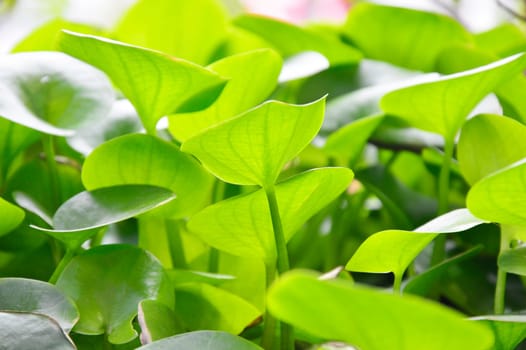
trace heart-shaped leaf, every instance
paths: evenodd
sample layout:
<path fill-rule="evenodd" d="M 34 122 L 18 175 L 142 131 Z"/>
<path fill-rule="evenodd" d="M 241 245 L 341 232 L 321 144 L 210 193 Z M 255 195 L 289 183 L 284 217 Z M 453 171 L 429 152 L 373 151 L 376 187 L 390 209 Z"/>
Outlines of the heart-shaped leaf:
<path fill-rule="evenodd" d="M 74 304 L 61 292 L 53 285 L 42 281 L 19 278 L 0 278 L 0 310 L 25 313 L 32 313 L 45 315 L 56 321 L 65 332 L 69 332 L 78 319 L 78 312 Z"/>
<path fill-rule="evenodd" d="M 23 210 L 17 206 L 7 201 L 0 197 L 0 236 L 8 233 L 14 229 L 24 221 L 25 214 Z"/>
<path fill-rule="evenodd" d="M 402 296 L 390 294 L 359 286 L 343 280 L 321 281 L 314 274 L 296 271 L 288 273 L 271 286 L 268 296 L 268 305 L 270 312 L 280 319 L 313 335 L 327 339 L 343 341 L 361 349 L 376 350 L 390 349 L 397 350 L 421 350 L 424 343 L 427 350 L 452 349 L 490 349 L 493 343 L 493 334 L 487 327 L 465 319 L 459 313 L 427 300 L 412 296 Z"/>
<path fill-rule="evenodd" d="M 319 130 L 323 119 L 325 99 L 323 98 L 315 102 L 304 105 L 293 105 L 275 101 L 267 102 L 233 119 L 206 130 L 183 143 L 182 150 L 194 154 L 214 175 L 227 182 L 243 185 L 258 185 L 265 187 L 273 185 L 286 162 L 290 160 L 309 144 Z"/>
<path fill-rule="evenodd" d="M 263 349 L 249 341 L 226 332 L 214 331 L 196 331 L 175 336 L 163 339 L 141 347 L 137 350 L 184 350 L 189 349 L 212 350 L 261 350 Z"/>
<path fill-rule="evenodd" d="M 169 306 L 173 304 L 173 295 L 167 278 L 160 263 L 150 254 L 137 247 L 125 245 L 103 245 L 89 250 L 73 258 L 61 274 L 56 284 L 58 288 L 75 301 L 80 313 L 80 319 L 74 328 L 75 332 L 88 335 L 107 334 L 110 342 L 114 344 L 120 344 L 128 342 L 138 336 L 132 326 L 132 321 L 137 314 L 139 302 L 146 299 L 158 300 Z"/>
<path fill-rule="evenodd" d="M 232 198 L 210 206 L 193 216 L 188 223 L 188 229 L 210 245 L 234 255 L 249 257 L 258 257 L 267 262 L 273 261 L 276 255 L 273 231 L 266 197 L 263 189 L 250 194 Z M 275 190 L 284 231 L 285 239 L 289 240 L 298 229 L 313 215 L 337 197 L 349 184 L 352 179 L 352 172 L 345 168 L 323 168 L 305 172 L 277 185 Z"/>
<path fill-rule="evenodd" d="M 177 198 L 156 212 L 165 216 L 180 218 L 187 216 L 204 207 L 208 202 L 213 183 L 213 179 L 200 165 L 194 158 L 182 152 L 173 144 L 152 136 L 140 134 L 134 134 L 116 138 L 101 145 L 88 156 L 83 165 L 82 174 L 82 180 L 85 187 L 90 191 L 104 187 L 138 184 L 157 186 L 168 189 L 177 194 Z"/>
<path fill-rule="evenodd" d="M 391 7 L 368 3 L 360 3 L 349 12 L 349 16 L 344 26 L 344 34 L 346 38 L 369 58 L 389 62 L 401 66 L 417 70 L 433 71 L 436 57 L 444 48 L 455 44 L 473 42 L 470 33 L 458 22 L 446 16 L 420 11 L 395 7 Z"/>
<path fill-rule="evenodd" d="M 384 96 L 381 101 L 381 107 L 384 112 L 406 119 L 411 125 L 421 129 L 441 134 L 447 139 L 451 139 L 455 136 L 469 113 L 483 97 L 496 88 L 501 83 L 520 72 L 526 65 L 526 55 L 518 54 L 475 69 L 441 77 L 434 81 L 415 85 L 391 92 Z"/>
<path fill-rule="evenodd" d="M 2 339 L 2 348 L 7 349 L 41 349 L 72 350 L 77 349 L 67 335 L 60 327 L 58 323 L 51 318 L 47 316 L 39 314 L 15 312 L 10 312 L 0 311 L 0 339 Z"/>
<path fill-rule="evenodd" d="M 215 100 L 223 88 L 225 81 L 215 73 L 196 64 L 169 56 L 160 52 L 149 50 L 99 37 L 69 32 L 63 32 L 60 38 L 59 47 L 65 52 L 86 62 L 104 71 L 136 108 L 146 130 L 150 133 L 154 133 L 157 123 L 161 117 L 180 111 L 193 111 L 208 107 Z"/>
<path fill-rule="evenodd" d="M 227 32 L 227 16 L 225 10 L 220 2 L 212 0 L 175 1 L 169 0 L 142 0 L 135 3 L 123 17 L 113 34 L 119 40 L 132 44 L 156 50 L 200 64 L 207 64 L 226 36 Z"/>
<path fill-rule="evenodd" d="M 489 325 L 488 326 L 493 330 L 495 338 L 494 350 L 508 350 L 515 349 L 520 342 L 526 338 L 526 317 L 523 315 L 511 315 L 494 315 L 474 317 L 470 319 Z"/>
<path fill-rule="evenodd" d="M 258 50 L 227 57 L 209 66 L 212 70 L 229 79 L 228 83 L 217 101 L 207 109 L 189 114 L 177 114 L 169 118 L 170 124 L 169 130 L 177 139 L 184 141 L 205 129 L 224 120 L 229 119 L 243 112 L 261 102 L 274 90 L 281 67 L 281 57 L 274 51 L 267 49 Z"/>
<path fill-rule="evenodd" d="M 526 146 L 523 141 L 526 139 L 526 127 L 522 124 L 512 119 L 496 115 L 480 115 L 471 119 L 463 126 L 460 138 L 458 144 L 457 153 L 460 169 L 464 177 L 470 184 L 474 184 L 479 180 L 488 175 L 526 157 Z"/>
<path fill-rule="evenodd" d="M 174 311 L 162 303 L 155 300 L 144 300 L 139 303 L 138 315 L 138 319 L 141 329 L 141 342 L 147 344 L 157 340 L 165 338 L 180 333 L 184 333 L 184 328 Z"/>
<path fill-rule="evenodd" d="M 108 112 L 114 97 L 113 90 L 108 80 L 102 73 L 86 64 L 58 52 L 31 52 L 3 56 L 0 60 L 0 116 L 13 122 L 44 133 L 60 136 L 70 136 L 74 134 L 74 130 L 104 117 Z"/>

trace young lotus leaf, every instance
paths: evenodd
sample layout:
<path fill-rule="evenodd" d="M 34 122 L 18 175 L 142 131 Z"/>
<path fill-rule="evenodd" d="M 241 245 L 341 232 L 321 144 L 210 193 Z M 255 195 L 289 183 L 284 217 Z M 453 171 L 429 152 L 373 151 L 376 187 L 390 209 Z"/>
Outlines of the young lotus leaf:
<path fill-rule="evenodd" d="M 170 0 L 141 0 L 134 4 L 121 20 L 113 34 L 118 40 L 167 53 L 167 54 L 201 64 L 207 64 L 226 36 L 227 32 L 227 18 L 225 10 L 218 1 L 209 0 L 176 1 Z"/>
<path fill-rule="evenodd" d="M 409 265 L 424 248 L 440 233 L 460 232 L 483 223 L 484 221 L 474 217 L 467 209 L 458 209 L 445 214 L 434 219 L 413 231 L 391 230 L 387 230 L 379 232 L 370 236 L 363 242 L 347 264 L 346 269 L 352 271 L 360 272 L 381 273 L 393 272 L 397 276 L 401 276 Z"/>
<path fill-rule="evenodd" d="M 467 206 L 472 213 L 478 217 L 488 221 L 511 225 L 526 226 L 526 213 L 521 210 L 526 202 L 526 189 L 524 181 L 526 174 L 526 160 L 523 159 L 485 177 L 475 184 L 468 193 L 466 201 Z"/>
<path fill-rule="evenodd" d="M 205 110 L 192 113 L 174 115 L 169 118 L 170 123 L 169 130 L 176 138 L 182 141 L 215 124 L 233 117 L 262 102 L 275 89 L 282 62 L 280 56 L 274 51 L 267 49 L 261 49 L 228 57 L 214 63 L 208 67 L 220 75 L 229 79 L 228 83 L 217 101 Z"/>
<path fill-rule="evenodd" d="M 74 130 L 104 117 L 109 111 L 114 95 L 112 87 L 109 81 L 101 72 L 86 64 L 61 53 L 55 52 L 29 52 L 2 56 L 0 60 L 0 116 L 13 122 L 47 134 L 61 136 L 70 136 L 74 134 Z"/>
<path fill-rule="evenodd" d="M 237 256 L 252 257 L 257 257 L 267 262 L 272 262 L 276 254 L 272 225 L 267 202 L 263 189 L 250 194 L 236 197 L 215 204 L 206 208 L 192 217 L 188 223 L 188 230 L 197 235 L 207 243 L 216 248 Z M 352 172 L 345 168 L 322 168 L 305 172 L 276 185 L 276 195 L 284 231 L 285 239 L 289 240 L 298 229 L 313 215 L 337 197 L 349 184 L 353 176 Z"/>
<path fill-rule="evenodd" d="M 214 331 L 195 331 L 163 339 L 141 347 L 137 350 L 184 350 L 189 349 L 212 350 L 263 350 L 260 347 L 245 339 L 226 332 Z"/>
<path fill-rule="evenodd" d="M 206 329 L 226 331 L 233 334 L 239 334 L 249 325 L 255 321 L 261 314 L 259 310 L 254 306 L 238 296 L 222 289 L 203 283 L 190 283 L 177 286 L 176 291 L 176 298 L 175 309 L 176 313 L 187 329 L 194 330 Z"/>
<path fill-rule="evenodd" d="M 516 349 L 520 342 L 526 338 L 526 317 L 523 315 L 512 315 L 494 315 L 474 317 L 470 319 L 488 325 L 493 330 L 495 338 L 494 350 L 507 350 Z"/>
<path fill-rule="evenodd" d="M 517 247 L 519 248 L 510 249 L 502 251 L 499 255 L 498 260 L 498 267 L 507 272 L 516 274 L 526 276 L 526 247 Z"/>
<path fill-rule="evenodd" d="M 40 314 L 45 315 L 57 322 L 66 333 L 70 333 L 69 332 L 78 319 L 78 312 L 74 304 L 60 291 L 53 285 L 42 281 L 19 278 L 0 278 L 0 310 L 16 312 Z"/>
<path fill-rule="evenodd" d="M 273 186 L 284 165 L 294 157 L 310 143 L 320 128 L 323 120 L 325 97 L 309 104 L 303 105 L 294 105 L 276 101 L 269 101 L 230 120 L 206 130 L 183 143 L 182 150 L 193 154 L 215 175 L 226 182 L 243 185 L 259 185 L 263 187 Z"/>
<path fill-rule="evenodd" d="M 463 319 L 463 315 L 430 301 L 409 295 L 403 297 L 359 286 L 344 280 L 321 281 L 311 273 L 297 271 L 288 273 L 271 286 L 268 296 L 268 306 L 271 313 L 281 320 L 319 337 L 346 342 L 361 349 L 374 350 L 420 350 L 424 343 L 427 350 L 452 349 L 474 349 L 485 350 L 490 349 L 493 343 L 493 335 L 490 329 L 475 322 Z"/>
<path fill-rule="evenodd" d="M 23 210 L 17 206 L 7 201 L 0 197 L 0 236 L 8 233 L 14 229 L 21 224 L 24 219 L 25 215 Z"/>
<path fill-rule="evenodd" d="M 173 303 L 173 295 L 167 278 L 160 263 L 150 254 L 135 246 L 121 245 L 103 245 L 89 250 L 73 258 L 66 267 L 57 281 L 56 286 L 76 303 L 80 313 L 80 319 L 73 329 L 76 333 L 94 335 L 105 333 L 108 337 L 109 342 L 116 344 L 122 344 L 133 340 L 137 335 L 132 325 L 132 321 L 137 314 L 139 302 L 146 299 L 158 300 L 170 307 Z"/>
<path fill-rule="evenodd" d="M 2 349 L 43 349 L 66 350 L 75 350 L 76 348 L 72 341 L 60 327 L 58 323 L 51 318 L 45 315 L 32 313 L 0 311 L 0 339 L 2 339 Z"/>
<path fill-rule="evenodd" d="M 460 138 L 458 144 L 457 153 L 460 169 L 465 179 L 472 185 L 484 177 L 526 157 L 526 146 L 523 141 L 526 139 L 526 127 L 522 124 L 512 119 L 496 115 L 480 115 L 471 119 L 463 126 Z"/>
<path fill-rule="evenodd" d="M 109 186 L 140 184 L 160 187 L 168 189 L 177 194 L 177 198 L 156 212 L 161 215 L 176 218 L 185 217 L 204 207 L 209 202 L 209 194 L 213 185 L 213 179 L 194 158 L 182 152 L 173 144 L 153 136 L 141 134 L 133 134 L 119 137 L 104 143 L 94 150 L 85 160 L 82 171 L 82 181 L 87 190 L 94 190 Z"/>
<path fill-rule="evenodd" d="M 362 57 L 361 53 L 352 47 L 344 44 L 335 36 L 324 35 L 308 28 L 302 28 L 289 23 L 284 22 L 267 17 L 255 15 L 243 15 L 235 19 L 234 24 L 238 27 L 245 29 L 258 35 L 267 41 L 285 57 L 289 57 L 305 51 L 315 51 L 320 53 L 327 58 L 332 65 L 354 64 L 358 62 Z"/>
<path fill-rule="evenodd" d="M 441 77 L 434 81 L 415 85 L 391 92 L 384 96 L 381 101 L 381 108 L 386 113 L 401 117 L 417 128 L 441 134 L 448 140 L 452 139 L 458 131 L 469 113 L 483 97 L 492 91 L 500 84 L 520 72 L 526 65 L 526 54 L 518 54 L 475 69 Z"/>
<path fill-rule="evenodd" d="M 162 53 L 114 41 L 100 37 L 64 31 L 60 37 L 59 46 L 63 51 L 88 63 L 104 71 L 131 102 L 135 107 L 146 130 L 154 134 L 158 120 L 162 117 L 178 111 L 183 112 L 199 110 L 208 106 L 217 98 L 224 86 L 225 81 L 212 71 L 190 62 L 172 57 Z"/>
<path fill-rule="evenodd" d="M 344 26 L 344 34 L 346 38 L 369 58 L 388 62 L 415 70 L 433 71 L 436 57 L 444 48 L 456 44 L 473 42 L 470 33 L 454 20 L 446 16 L 415 10 L 364 3 L 360 3 L 352 9 Z"/>
<path fill-rule="evenodd" d="M 148 343 L 184 332 L 184 328 L 178 318 L 174 311 L 162 303 L 155 300 L 144 300 L 139 303 L 138 316 L 138 321 L 141 328 L 141 343 Z"/>

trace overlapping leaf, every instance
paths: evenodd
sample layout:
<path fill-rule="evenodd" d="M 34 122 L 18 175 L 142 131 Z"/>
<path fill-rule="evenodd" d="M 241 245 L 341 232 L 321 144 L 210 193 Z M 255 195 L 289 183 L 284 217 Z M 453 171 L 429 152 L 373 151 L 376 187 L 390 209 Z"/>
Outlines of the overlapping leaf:
<path fill-rule="evenodd" d="M 140 347 L 138 350 L 181 350 L 190 349 L 213 350 L 262 350 L 260 347 L 243 338 L 231 334 L 226 332 L 212 331 L 196 331 L 175 336 L 157 341 L 151 344 Z"/>
<path fill-rule="evenodd" d="M 516 349 L 520 342 L 526 338 L 526 317 L 523 315 L 516 315 L 512 314 L 510 315 L 494 315 L 474 317 L 470 319 L 489 325 L 489 326 L 493 331 L 495 336 L 495 343 L 493 349 L 496 350 L 507 350 Z"/>
<path fill-rule="evenodd" d="M 0 236 L 6 234 L 17 227 L 24 220 L 25 214 L 23 210 L 17 206 L 7 201 L 0 197 Z"/>

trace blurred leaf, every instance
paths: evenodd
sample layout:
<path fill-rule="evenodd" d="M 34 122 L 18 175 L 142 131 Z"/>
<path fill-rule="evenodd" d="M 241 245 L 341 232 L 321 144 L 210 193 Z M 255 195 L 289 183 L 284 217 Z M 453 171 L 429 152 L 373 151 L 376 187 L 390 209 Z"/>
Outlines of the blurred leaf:
<path fill-rule="evenodd" d="M 154 300 L 144 300 L 139 303 L 138 316 L 138 320 L 141 330 L 141 338 L 142 342 L 147 344 L 157 340 L 162 339 L 185 331 L 177 316 L 174 311 L 162 303 Z"/>
<path fill-rule="evenodd" d="M 122 136 L 106 142 L 95 149 L 85 160 L 82 171 L 82 181 L 87 190 L 94 190 L 106 187 L 121 185 L 151 185 L 171 190 L 177 197 L 170 203 L 154 212 L 161 215 L 174 218 L 180 218 L 190 215 L 204 207 L 209 202 L 213 185 L 213 179 L 200 165 L 194 158 L 182 152 L 173 144 L 153 136 L 140 134 Z"/>
<path fill-rule="evenodd" d="M 305 51 L 297 54 L 286 59 L 284 63 L 283 68 L 279 76 L 279 82 L 282 83 L 308 77 L 314 75 L 327 69 L 330 67 L 330 62 L 321 54 L 315 51 Z"/>
<path fill-rule="evenodd" d="M 319 130 L 322 122 L 325 103 L 325 98 L 306 105 L 293 105 L 275 101 L 267 102 L 217 126 L 208 129 L 188 140 L 182 145 L 182 150 L 193 154 L 201 161 L 206 168 L 223 181 L 236 184 L 247 185 L 259 185 L 263 187 L 272 186 L 275 182 L 284 165 L 309 144 Z"/>
<path fill-rule="evenodd" d="M 463 319 L 462 315 L 452 310 L 427 300 L 408 295 L 404 296 L 389 294 L 358 286 L 344 280 L 320 281 L 314 274 L 296 271 L 290 272 L 282 277 L 271 287 L 268 297 L 268 305 L 270 312 L 280 319 L 312 334 L 327 339 L 343 341 L 363 349 L 374 350 L 379 349 L 408 350 L 425 348 L 429 350 L 437 349 L 489 349 L 493 343 L 493 335 L 489 329 L 474 322 Z"/>
<path fill-rule="evenodd" d="M 498 267 L 507 272 L 516 274 L 524 276 L 526 275 L 526 247 L 517 247 L 519 248 L 508 249 L 503 251 L 499 254 L 498 261 Z"/>
<path fill-rule="evenodd" d="M 178 111 L 185 112 L 203 109 L 213 103 L 224 87 L 225 81 L 215 73 L 196 64 L 169 56 L 163 53 L 125 44 L 100 37 L 93 36 L 64 31 L 59 39 L 59 46 L 64 52 L 83 60 L 105 72 L 136 108 L 146 130 L 150 133 L 154 133 L 158 120 L 162 117 Z"/>
<path fill-rule="evenodd" d="M 139 302 L 146 299 L 158 300 L 169 306 L 173 303 L 173 295 L 166 276 L 160 263 L 148 253 L 137 247 L 124 245 L 103 245 L 89 250 L 73 258 L 60 276 L 56 284 L 58 288 L 75 301 L 80 313 L 80 319 L 74 328 L 75 332 L 88 335 L 107 334 L 109 342 L 115 344 L 122 344 L 133 340 L 137 335 L 131 323 L 137 313 Z"/>
<path fill-rule="evenodd" d="M 211 126 L 233 117 L 262 102 L 274 90 L 281 67 L 281 58 L 274 51 L 267 49 L 258 50 L 227 57 L 210 65 L 209 68 L 229 80 L 222 93 L 215 103 L 206 109 L 201 111 L 185 114 L 177 114 L 170 117 L 170 131 L 177 139 L 184 141 Z"/>
<path fill-rule="evenodd" d="M 32 144 L 36 142 L 40 137 L 39 133 L 31 129 L 4 119 L 0 118 L 0 184 L 4 183 L 12 163 L 16 157 L 28 148 Z"/>
<path fill-rule="evenodd" d="M 485 32 L 479 33 L 474 36 L 476 46 L 484 50 L 497 55 L 500 57 L 504 57 L 524 51 L 526 48 L 526 36 L 516 24 L 508 22 L 506 22 Z"/>
<path fill-rule="evenodd" d="M 17 278 L 2 278 L 0 281 L 0 310 L 24 313 L 31 313 L 45 315 L 57 322 L 66 333 L 70 333 L 69 332 L 78 319 L 78 312 L 75 305 L 61 292 L 53 285 L 48 283 L 36 280 Z"/>
<path fill-rule="evenodd" d="M 7 234 L 21 224 L 25 216 L 25 214 L 23 210 L 17 206 L 7 201 L 0 197 L 0 236 Z"/>
<path fill-rule="evenodd" d="M 213 331 L 197 331 L 179 335 L 172 337 L 163 339 L 141 347 L 137 350 L 184 350 L 189 349 L 212 350 L 261 350 L 261 348 L 245 339 L 225 332 Z"/>
<path fill-rule="evenodd" d="M 174 286 L 190 283 L 203 283 L 211 285 L 220 285 L 227 281 L 231 280 L 236 279 L 236 277 L 229 275 L 197 271 L 194 271 L 179 269 L 168 270 L 167 272 Z"/>
<path fill-rule="evenodd" d="M 488 325 L 493 330 L 495 337 L 495 343 L 493 349 L 496 350 L 510 350 L 515 349 L 520 342 L 526 338 L 526 316 L 522 315 L 512 315 L 494 315 L 474 317 L 470 319 Z"/>
<path fill-rule="evenodd" d="M 266 262 L 271 262 L 275 257 L 275 246 L 272 225 L 269 213 L 268 205 L 263 188 L 248 195 L 244 195 L 225 200 L 206 208 L 192 217 L 188 223 L 188 229 L 207 243 L 216 248 L 237 256 L 252 257 L 258 257 Z M 289 240 L 298 229 L 313 215 L 337 197 L 349 184 L 352 179 L 352 172 L 345 168 L 322 168 L 305 172 L 277 185 L 276 194 L 284 231 L 285 239 Z"/>

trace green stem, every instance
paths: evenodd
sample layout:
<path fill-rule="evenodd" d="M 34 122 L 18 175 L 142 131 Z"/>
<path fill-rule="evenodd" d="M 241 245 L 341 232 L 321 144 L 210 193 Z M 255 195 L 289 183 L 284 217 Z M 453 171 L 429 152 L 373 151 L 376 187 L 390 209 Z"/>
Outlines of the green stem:
<path fill-rule="evenodd" d="M 68 263 L 71 261 L 74 256 L 74 250 L 70 249 L 67 249 L 65 254 L 62 258 L 55 270 L 50 278 L 48 282 L 52 284 L 55 284 Z"/>
<path fill-rule="evenodd" d="M 403 273 L 395 273 L 394 275 L 393 292 L 397 294 L 401 294 L 401 286 L 403 277 Z"/>
<path fill-rule="evenodd" d="M 59 172 L 55 158 L 55 153 L 54 149 L 53 136 L 49 135 L 45 135 L 43 139 L 43 147 L 46 158 L 46 161 L 48 166 L 50 179 L 51 197 L 53 201 L 53 205 L 57 208 L 61 203 L 62 194 L 61 193 L 59 177 Z"/>
<path fill-rule="evenodd" d="M 219 251 L 215 248 L 210 246 L 208 265 L 208 271 L 212 273 L 217 273 L 219 270 L 219 256 L 220 258 Z M 223 200 L 225 196 L 226 185 L 224 181 L 216 180 L 213 193 L 213 203 L 219 202 Z"/>
<path fill-rule="evenodd" d="M 187 264 L 184 249 L 183 243 L 181 237 L 181 230 L 179 226 L 181 224 L 176 220 L 166 220 L 165 224 L 170 253 L 172 259 L 173 267 L 176 268 L 188 268 Z"/>
<path fill-rule="evenodd" d="M 497 265 L 497 278 L 495 290 L 494 301 L 494 313 L 498 315 L 504 313 L 505 305 L 505 297 L 506 283 L 507 273 L 499 267 Z M 513 238 L 515 233 L 516 227 L 507 225 L 501 225 L 501 231 L 500 248 L 499 255 L 506 251 L 510 249 L 510 243 Z"/>
<path fill-rule="evenodd" d="M 267 309 L 264 316 L 264 326 L 262 338 L 261 345 L 263 349 L 272 349 L 277 342 L 275 338 L 276 338 L 276 328 L 278 321 L 272 316 Z M 274 280 L 275 278 L 275 271 L 276 269 L 274 264 L 265 264 L 266 272 L 266 288 L 268 289 Z"/>

